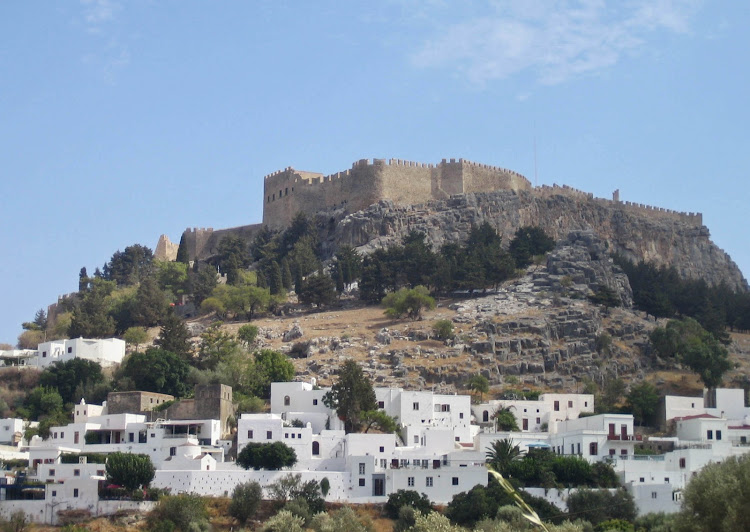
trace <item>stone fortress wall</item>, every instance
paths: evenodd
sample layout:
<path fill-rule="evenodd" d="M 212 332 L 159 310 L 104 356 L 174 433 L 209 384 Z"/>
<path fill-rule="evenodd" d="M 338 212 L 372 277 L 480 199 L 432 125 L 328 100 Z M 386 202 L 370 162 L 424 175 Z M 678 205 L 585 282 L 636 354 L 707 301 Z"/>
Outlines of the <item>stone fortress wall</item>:
<path fill-rule="evenodd" d="M 462 159 L 443 159 L 439 164 L 429 164 L 397 159 L 363 159 L 354 163 L 350 169 L 330 175 L 300 171 L 289 167 L 264 177 L 264 203 L 263 224 L 275 229 L 284 229 L 299 211 L 310 215 L 321 210 L 336 207 L 344 207 L 350 212 L 360 211 L 384 198 L 400 204 L 422 203 L 434 199 L 446 199 L 456 194 L 497 190 L 532 190 L 531 184 L 525 177 L 511 170 L 472 162 Z"/>
<path fill-rule="evenodd" d="M 540 197 L 548 197 L 556 195 L 560 195 L 585 200 L 593 201 L 603 205 L 612 206 L 645 215 L 654 219 L 668 219 L 685 222 L 699 227 L 703 225 L 702 213 L 684 212 L 643 204 L 627 201 L 621 201 L 619 197 L 619 189 L 614 191 L 612 200 L 594 197 L 593 193 L 590 193 L 565 185 L 560 186 L 554 183 L 552 186 L 544 185 L 534 188 L 534 194 Z"/>

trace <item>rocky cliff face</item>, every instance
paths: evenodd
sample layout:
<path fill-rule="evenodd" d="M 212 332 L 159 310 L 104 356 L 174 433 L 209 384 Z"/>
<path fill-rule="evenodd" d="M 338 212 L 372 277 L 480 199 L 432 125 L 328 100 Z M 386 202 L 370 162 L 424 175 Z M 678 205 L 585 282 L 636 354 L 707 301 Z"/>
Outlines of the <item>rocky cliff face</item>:
<path fill-rule="evenodd" d="M 682 277 L 701 278 L 714 285 L 724 281 L 734 288 L 748 289 L 748 284 L 737 266 L 728 255 L 711 241 L 709 231 L 694 218 L 664 215 L 656 211 L 631 209 L 622 204 L 583 195 L 549 194 L 542 195 L 535 192 L 498 191 L 454 196 L 446 200 L 434 201 L 421 205 L 401 206 L 385 200 L 365 210 L 349 214 L 340 210 L 319 213 L 317 220 L 324 233 L 324 245 L 331 251 L 340 245 L 359 247 L 366 252 L 377 247 L 398 241 L 412 229 L 426 234 L 429 241 L 437 247 L 446 241 L 457 242 L 466 238 L 472 224 L 480 224 L 486 221 L 493 225 L 507 243 L 520 226 L 539 225 L 557 240 L 564 238 L 572 231 L 591 230 L 603 240 L 608 252 L 617 252 L 634 261 L 644 260 L 659 265 L 674 266 Z"/>

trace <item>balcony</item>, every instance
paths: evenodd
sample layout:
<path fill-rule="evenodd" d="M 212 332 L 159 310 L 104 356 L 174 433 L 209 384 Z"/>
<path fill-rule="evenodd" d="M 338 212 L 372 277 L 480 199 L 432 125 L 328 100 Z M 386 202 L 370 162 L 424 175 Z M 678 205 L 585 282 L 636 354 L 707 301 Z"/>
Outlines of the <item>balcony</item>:
<path fill-rule="evenodd" d="M 607 434 L 607 441 L 642 441 L 642 435 L 638 434 L 630 435 Z"/>

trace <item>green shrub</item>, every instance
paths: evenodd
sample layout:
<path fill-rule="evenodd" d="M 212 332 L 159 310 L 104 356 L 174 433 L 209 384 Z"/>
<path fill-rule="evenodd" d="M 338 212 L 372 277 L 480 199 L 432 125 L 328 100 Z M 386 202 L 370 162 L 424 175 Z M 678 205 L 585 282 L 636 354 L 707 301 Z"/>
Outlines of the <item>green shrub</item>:
<path fill-rule="evenodd" d="M 263 494 L 261 486 L 258 482 L 251 481 L 239 484 L 233 490 L 230 504 L 228 510 L 229 514 L 238 521 L 242 525 L 255 515 L 262 499 Z"/>
<path fill-rule="evenodd" d="M 427 513 L 433 510 L 432 504 L 426 494 L 419 494 L 417 491 L 400 489 L 395 492 L 390 494 L 384 508 L 387 516 L 391 519 L 398 519 L 400 511 L 402 507 L 410 507 L 421 513 Z"/>
<path fill-rule="evenodd" d="M 435 322 L 433 326 L 433 332 L 437 338 L 441 340 L 445 340 L 452 339 L 454 335 L 453 330 L 453 325 L 451 321 L 446 319 L 442 319 Z"/>

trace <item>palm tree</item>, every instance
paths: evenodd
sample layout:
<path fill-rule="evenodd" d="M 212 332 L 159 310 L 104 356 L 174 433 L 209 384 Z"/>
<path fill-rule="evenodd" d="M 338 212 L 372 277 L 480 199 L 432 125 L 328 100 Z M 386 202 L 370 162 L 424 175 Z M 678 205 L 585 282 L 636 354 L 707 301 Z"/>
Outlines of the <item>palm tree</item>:
<path fill-rule="evenodd" d="M 520 459 L 524 453 L 517 444 L 514 444 L 512 439 L 495 440 L 488 449 L 486 456 L 486 462 L 490 464 L 495 471 L 504 474 L 508 466 L 512 461 Z"/>
<path fill-rule="evenodd" d="M 487 393 L 489 390 L 489 382 L 487 378 L 480 374 L 471 376 L 467 383 L 467 387 L 471 390 L 480 394 L 480 404 L 483 398 L 483 393 Z"/>

